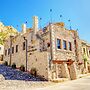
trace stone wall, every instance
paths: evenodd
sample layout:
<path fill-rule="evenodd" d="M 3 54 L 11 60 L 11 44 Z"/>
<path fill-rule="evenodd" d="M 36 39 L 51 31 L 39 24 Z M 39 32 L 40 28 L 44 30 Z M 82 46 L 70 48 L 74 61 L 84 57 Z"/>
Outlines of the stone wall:
<path fill-rule="evenodd" d="M 48 53 L 46 52 L 40 52 L 39 43 L 39 39 L 35 36 L 33 36 L 34 37 L 36 37 L 32 39 L 31 35 L 32 36 L 32 33 L 33 32 L 30 32 L 22 35 L 19 35 L 13 38 L 15 39 L 12 39 L 12 47 L 14 47 L 14 53 L 11 54 L 11 66 L 14 62 L 18 68 L 19 67 L 22 65 L 24 65 L 26 68 L 26 50 L 23 50 L 23 42 L 25 42 L 24 38 L 22 37 L 25 37 L 28 41 L 28 45 L 27 49 L 28 47 L 28 53 L 27 51 L 28 55 L 27 58 L 28 56 L 28 63 L 27 68 L 29 72 L 31 69 L 32 68 L 36 68 L 37 72 L 37 74 L 42 76 L 47 79 L 48 79 L 48 62 L 49 58 L 48 57 Z M 5 50 L 8 50 L 10 47 L 10 39 L 8 39 L 5 45 L 5 49 L 4 52 L 5 53 Z M 4 57 L 4 61 L 8 61 L 8 65 L 10 61 L 10 53 L 9 56 L 7 52 L 7 54 L 6 57 L 4 53 Z M 16 52 L 16 45 L 18 45 L 18 52 Z"/>
<path fill-rule="evenodd" d="M 75 49 L 76 51 L 75 43 L 74 41 L 75 37 L 74 33 L 70 31 L 65 29 L 65 27 L 59 26 L 56 24 L 52 24 L 51 27 L 52 31 L 51 29 L 53 36 L 52 34 L 51 40 L 53 41 L 50 41 L 50 28 L 49 26 L 47 27 L 45 32 L 43 32 L 43 33 L 39 38 L 35 35 L 37 34 L 31 30 L 30 32 L 20 35 L 18 35 L 15 39 L 14 37 L 15 41 L 16 42 L 12 42 L 12 46 L 16 47 L 17 44 L 19 46 L 17 54 L 14 50 L 14 54 L 12 54 L 12 63 L 16 62 L 17 67 L 20 67 L 20 65 L 24 65 L 25 67 L 26 60 L 25 62 L 26 58 L 26 50 L 23 50 L 23 42 L 25 42 L 24 38 L 22 37 L 25 37 L 27 39 L 28 43 L 28 70 L 29 70 L 34 67 L 35 68 L 37 69 L 37 73 L 40 75 L 46 77 L 44 78 L 48 78 L 48 72 L 51 73 L 56 74 L 55 78 L 56 76 L 57 78 L 58 73 L 57 71 L 57 66 L 55 66 L 56 68 L 52 68 L 51 72 L 49 67 L 50 63 L 49 60 L 51 59 L 50 52 L 51 54 L 51 49 L 52 49 L 53 60 L 68 61 L 68 59 L 71 59 L 72 61 L 76 61 L 76 56 Z M 62 77 L 69 77 L 68 73 L 68 70 L 67 71 L 68 66 L 66 64 L 62 64 L 61 67 L 62 73 Z M 57 47 L 57 39 L 60 39 L 61 41 L 61 47 L 59 50 Z M 5 45 L 5 50 L 9 48 L 10 48 L 10 42 L 8 39 Z M 10 59 L 10 55 L 6 55 L 5 57 L 4 55 L 4 61 L 8 61 L 8 63 Z M 63 47 L 63 40 L 67 41 L 66 42 L 66 46 L 67 48 L 66 51 Z M 69 50 L 68 42 L 71 42 L 71 50 Z M 74 68 L 73 66 L 72 70 L 73 71 L 74 69 L 76 74 L 75 66 Z M 52 42 L 52 44 L 53 44 L 51 48 L 50 48 Z M 50 46 L 48 46 L 48 42 L 50 45 Z M 71 73 L 73 72 L 69 73 L 73 75 L 73 73 Z M 15 47 L 14 49 L 16 49 Z M 53 72 L 54 70 L 54 73 Z M 52 75 L 51 76 L 52 78 Z"/>
<path fill-rule="evenodd" d="M 76 60 L 75 51 L 74 37 L 74 33 L 70 32 L 72 31 L 67 30 L 63 27 L 62 27 L 52 24 L 52 25 L 47 27 L 45 33 L 44 35 L 43 33 L 43 37 L 45 42 L 44 41 L 44 46 L 45 46 L 48 52 L 50 52 L 50 47 L 47 47 L 47 45 L 49 42 L 51 46 L 50 39 L 50 31 L 49 33 L 50 26 L 52 30 L 53 29 L 54 38 L 53 36 L 52 41 L 53 44 L 52 51 L 53 49 L 55 54 L 53 54 L 54 56 L 53 55 L 54 59 L 61 60 L 68 60 L 69 59 Z M 57 49 L 57 39 L 60 39 L 61 41 L 61 49 Z M 64 50 L 63 47 L 63 40 L 66 40 L 67 44 L 67 50 Z M 72 51 L 70 51 L 68 47 L 68 42 L 71 42 L 72 46 L 71 45 Z"/>
<path fill-rule="evenodd" d="M 3 55 L 4 51 L 4 46 L 0 44 L 0 55 Z"/>
<path fill-rule="evenodd" d="M 3 45 L 0 45 L 0 61 L 3 61 L 3 59 L 4 47 Z"/>
<path fill-rule="evenodd" d="M 71 60 L 76 62 L 77 61 L 76 58 L 76 54 L 75 49 L 76 51 L 75 42 L 74 41 L 75 37 L 74 33 L 69 30 L 65 29 L 65 27 L 58 26 L 57 24 L 51 24 L 51 26 L 47 26 L 45 32 L 45 34 L 43 36 L 45 43 L 44 43 L 46 47 L 46 49 L 49 53 L 51 51 L 50 48 L 51 47 L 47 47 L 47 43 L 49 42 L 51 46 L 50 39 L 50 33 L 51 31 L 54 37 L 51 37 L 52 43 L 53 44 L 52 47 L 53 45 L 52 49 L 54 53 L 55 54 L 52 54 L 54 58 L 53 59 L 53 60 L 68 61 L 70 58 Z M 68 77 L 69 79 L 71 73 L 71 77 L 73 74 L 73 72 L 70 73 L 68 69 L 66 68 L 68 68 L 67 64 L 63 65 L 65 64 L 57 65 L 53 65 L 52 63 L 52 70 L 51 68 L 50 72 L 52 75 L 51 76 L 54 80 L 54 78 L 58 78 L 59 76 L 62 77 L 66 77 L 67 78 Z M 61 41 L 61 49 L 58 49 L 57 46 L 57 39 L 60 39 Z M 67 49 L 65 50 L 63 47 L 63 40 L 65 40 L 67 45 Z M 68 42 L 71 42 L 71 50 L 69 50 Z M 70 66 L 71 70 L 72 71 L 77 67 L 71 68 Z M 61 69 L 62 70 L 57 70 L 57 68 L 60 69 L 60 67 L 57 66 L 61 66 Z M 76 71 L 75 69 L 75 73 L 78 73 Z M 75 74 L 76 76 L 77 78 L 77 74 Z M 58 74 L 62 73 L 61 74 L 61 75 Z M 52 31 L 53 29 L 53 33 Z M 71 78 L 73 78 L 72 76 Z"/>
<path fill-rule="evenodd" d="M 37 69 L 37 74 L 42 76 L 47 79 L 48 79 L 48 74 L 49 64 L 49 60 L 48 53 L 46 52 L 37 52 L 32 55 L 29 55 L 28 58 L 28 70 L 29 70 L 34 67 L 35 68 Z"/>

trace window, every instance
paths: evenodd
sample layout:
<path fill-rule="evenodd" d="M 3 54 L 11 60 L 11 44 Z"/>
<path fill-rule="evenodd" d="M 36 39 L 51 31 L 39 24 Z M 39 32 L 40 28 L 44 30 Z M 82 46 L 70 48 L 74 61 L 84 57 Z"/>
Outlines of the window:
<path fill-rule="evenodd" d="M 8 56 L 10 53 L 10 47 L 8 50 Z"/>
<path fill-rule="evenodd" d="M 83 52 L 85 55 L 85 48 L 83 48 Z"/>
<path fill-rule="evenodd" d="M 48 41 L 47 46 L 48 47 L 50 47 L 50 43 Z"/>
<path fill-rule="evenodd" d="M 60 49 L 61 49 L 61 40 L 59 39 L 57 39 L 57 48 Z"/>
<path fill-rule="evenodd" d="M 90 49 L 89 51 L 89 56 L 90 54 Z"/>
<path fill-rule="evenodd" d="M 67 47 L 66 42 L 67 41 L 63 40 L 63 47 L 66 51 L 67 49 Z"/>
<path fill-rule="evenodd" d="M 1 46 L 0 49 L 1 51 Z"/>
<path fill-rule="evenodd" d="M 23 42 L 23 50 L 25 50 L 25 42 Z"/>
<path fill-rule="evenodd" d="M 14 47 L 12 47 L 12 55 L 14 52 Z"/>
<path fill-rule="evenodd" d="M 74 44 L 76 45 L 76 40 L 74 40 Z"/>
<path fill-rule="evenodd" d="M 5 50 L 5 57 L 7 54 L 7 50 Z"/>
<path fill-rule="evenodd" d="M 16 45 L 16 54 L 18 51 L 18 45 Z"/>
<path fill-rule="evenodd" d="M 72 51 L 72 47 L 71 42 L 67 43 L 70 45 L 68 46 L 70 51 Z"/>

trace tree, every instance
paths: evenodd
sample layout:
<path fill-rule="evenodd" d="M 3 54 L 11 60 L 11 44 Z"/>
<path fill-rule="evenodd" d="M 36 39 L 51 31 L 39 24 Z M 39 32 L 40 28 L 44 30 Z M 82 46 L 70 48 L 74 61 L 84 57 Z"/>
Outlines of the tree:
<path fill-rule="evenodd" d="M 10 35 L 14 34 L 12 35 L 14 35 L 18 34 L 17 30 L 11 26 L 4 26 L 2 31 L 0 33 L 0 44 L 3 45 L 5 40 L 10 37 Z"/>
<path fill-rule="evenodd" d="M 86 68 L 86 64 L 88 60 L 88 58 L 86 54 L 86 52 L 83 56 L 84 64 L 85 69 Z"/>

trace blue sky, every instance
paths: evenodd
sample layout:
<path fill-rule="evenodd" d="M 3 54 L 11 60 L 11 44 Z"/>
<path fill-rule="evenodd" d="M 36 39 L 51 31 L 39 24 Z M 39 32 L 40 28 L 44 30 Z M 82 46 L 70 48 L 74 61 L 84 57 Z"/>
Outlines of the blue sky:
<path fill-rule="evenodd" d="M 36 15 L 40 18 L 42 18 L 41 23 L 41 25 L 42 27 L 47 24 L 50 20 L 50 9 L 52 9 L 52 21 L 54 22 L 63 20 L 61 21 L 65 22 L 66 27 L 69 28 L 70 24 L 68 21 L 70 18 L 71 22 L 72 29 L 78 29 L 79 34 L 81 39 L 83 39 L 89 42 L 90 42 L 89 36 L 90 30 L 90 0 L 0 0 L 0 21 L 1 21 L 6 25 L 12 25 L 20 31 L 21 30 L 21 26 L 25 21 L 29 22 L 27 24 L 28 27 L 31 27 L 32 25 L 32 16 Z M 61 20 L 60 15 L 62 15 L 63 16 Z M 17 27 L 18 24 L 18 29 Z"/>

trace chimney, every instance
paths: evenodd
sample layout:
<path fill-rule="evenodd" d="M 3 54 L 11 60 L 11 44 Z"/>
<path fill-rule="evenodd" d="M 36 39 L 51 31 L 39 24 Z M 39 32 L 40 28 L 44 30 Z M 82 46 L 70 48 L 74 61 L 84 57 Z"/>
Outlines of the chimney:
<path fill-rule="evenodd" d="M 22 32 L 23 34 L 26 33 L 26 24 L 23 24 L 22 27 Z"/>
<path fill-rule="evenodd" d="M 36 34 L 38 30 L 38 18 L 39 17 L 35 16 L 33 18 L 33 30 L 34 34 Z"/>

